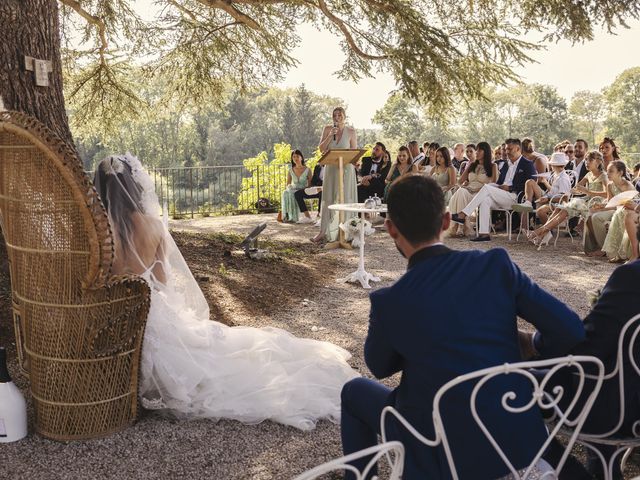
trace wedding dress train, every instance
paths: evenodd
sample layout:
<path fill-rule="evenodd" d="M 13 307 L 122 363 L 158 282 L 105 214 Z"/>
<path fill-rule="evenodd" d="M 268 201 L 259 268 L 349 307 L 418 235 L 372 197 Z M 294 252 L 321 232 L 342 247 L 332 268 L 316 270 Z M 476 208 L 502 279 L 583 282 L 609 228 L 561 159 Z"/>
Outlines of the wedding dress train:
<path fill-rule="evenodd" d="M 347 363 L 350 353 L 331 343 L 296 337 L 285 330 L 274 328 L 230 327 L 209 319 L 209 308 L 204 296 L 167 229 L 158 218 L 159 207 L 152 182 L 136 158 L 128 156 L 116 158 L 125 163 L 125 168 L 113 163 L 113 173 L 107 168 L 107 175 L 113 175 L 124 190 L 140 189 L 133 195 L 115 195 L 100 181 L 94 182 L 107 206 L 116 242 L 116 256 L 126 257 L 126 261 L 120 263 L 121 273 L 139 273 L 146 279 L 151 288 L 151 303 L 143 343 L 139 394 L 144 408 L 163 410 L 177 417 L 233 419 L 252 424 L 268 419 L 305 430 L 313 429 L 318 418 L 339 422 L 341 388 L 348 381 L 358 375 Z M 148 261 L 137 234 L 153 238 L 153 232 L 158 232 L 161 247 L 152 262 Z M 133 203 L 138 205 L 132 225 L 125 226 L 122 218 Z M 130 173 L 136 184 L 128 184 L 127 177 Z M 155 274 L 158 264 L 162 267 L 162 276 Z"/>

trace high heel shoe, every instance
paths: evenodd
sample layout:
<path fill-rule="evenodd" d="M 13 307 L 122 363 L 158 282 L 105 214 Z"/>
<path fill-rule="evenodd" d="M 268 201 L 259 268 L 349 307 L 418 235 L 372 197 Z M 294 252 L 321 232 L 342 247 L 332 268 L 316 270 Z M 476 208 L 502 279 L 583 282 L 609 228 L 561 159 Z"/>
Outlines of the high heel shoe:
<path fill-rule="evenodd" d="M 537 245 L 538 245 L 538 251 L 541 250 L 543 246 L 547 246 L 549 242 L 553 237 L 553 235 L 550 231 L 546 231 L 548 232 L 542 238 Z"/>
<path fill-rule="evenodd" d="M 527 235 L 527 239 L 536 245 L 537 245 L 540 238 L 535 232 L 534 230 L 530 230 L 528 234 Z"/>

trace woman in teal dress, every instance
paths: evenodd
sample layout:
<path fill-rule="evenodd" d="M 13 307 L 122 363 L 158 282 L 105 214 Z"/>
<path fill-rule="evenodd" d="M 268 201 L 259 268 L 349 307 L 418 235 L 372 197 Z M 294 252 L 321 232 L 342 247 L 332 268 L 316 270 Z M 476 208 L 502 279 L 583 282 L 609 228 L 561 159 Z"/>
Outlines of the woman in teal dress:
<path fill-rule="evenodd" d="M 448 147 L 441 147 L 437 149 L 435 157 L 436 164 L 430 174 L 441 187 L 445 198 L 445 205 L 448 205 L 455 187 L 457 178 L 456 171 L 451 162 L 450 153 Z"/>
<path fill-rule="evenodd" d="M 282 222 L 298 222 L 300 213 L 300 210 L 294 196 L 295 192 L 299 190 L 310 186 L 311 177 L 310 173 L 310 169 L 305 166 L 304 158 L 300 150 L 294 150 L 291 155 L 291 166 L 287 178 L 287 188 L 282 192 L 281 204 Z M 305 213 L 310 219 L 309 212 L 305 212 Z"/>
<path fill-rule="evenodd" d="M 407 174 L 413 173 L 418 171 L 418 166 L 413 164 L 411 155 L 409 149 L 405 146 L 401 146 L 398 152 L 397 158 L 385 180 L 384 199 L 385 204 L 387 198 L 389 189 L 395 180 Z"/>

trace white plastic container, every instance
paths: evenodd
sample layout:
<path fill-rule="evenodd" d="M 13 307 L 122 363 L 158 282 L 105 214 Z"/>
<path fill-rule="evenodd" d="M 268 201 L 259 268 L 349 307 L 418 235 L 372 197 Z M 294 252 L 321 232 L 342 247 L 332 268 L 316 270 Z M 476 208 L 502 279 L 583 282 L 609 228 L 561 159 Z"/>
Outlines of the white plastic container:
<path fill-rule="evenodd" d="M 27 436 L 27 419 L 26 402 L 23 395 L 16 385 L 12 382 L 8 372 L 6 361 L 6 350 L 0 346 L 0 443 L 7 443 L 17 441 Z"/>

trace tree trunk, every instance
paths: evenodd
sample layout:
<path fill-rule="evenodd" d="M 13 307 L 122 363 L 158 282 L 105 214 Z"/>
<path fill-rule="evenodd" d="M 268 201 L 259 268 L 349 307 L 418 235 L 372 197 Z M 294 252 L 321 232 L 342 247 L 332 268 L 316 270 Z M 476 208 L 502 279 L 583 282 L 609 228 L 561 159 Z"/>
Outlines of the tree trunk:
<path fill-rule="evenodd" d="M 23 112 L 36 118 L 74 147 L 66 113 L 62 85 L 62 66 L 61 62 L 59 20 L 57 0 L 0 0 L 0 96 L 3 100 L 5 109 Z M 52 71 L 48 74 L 49 86 L 36 86 L 35 71 L 26 71 L 25 56 L 51 61 Z"/>

